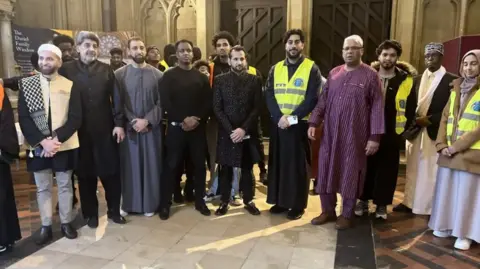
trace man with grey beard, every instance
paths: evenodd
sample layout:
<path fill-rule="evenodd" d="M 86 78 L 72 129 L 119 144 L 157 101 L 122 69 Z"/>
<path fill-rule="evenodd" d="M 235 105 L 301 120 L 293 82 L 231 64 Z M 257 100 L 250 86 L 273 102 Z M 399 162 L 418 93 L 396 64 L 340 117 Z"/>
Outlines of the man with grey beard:
<path fill-rule="evenodd" d="M 98 202 L 96 194 L 98 178 L 99 177 L 105 190 L 105 195 L 108 209 L 107 213 L 109 219 L 118 224 L 123 224 L 127 222 L 120 214 L 120 208 L 121 186 L 119 172 L 119 166 L 118 145 L 125 137 L 123 122 L 124 117 L 119 96 L 114 92 L 115 76 L 110 66 L 97 60 L 100 42 L 98 36 L 92 32 L 82 31 L 76 36 L 76 48 L 79 54 L 79 59 L 64 64 L 60 71 L 62 75 L 71 80 L 81 91 L 83 117 L 82 125 L 78 132 L 80 144 L 78 169 L 77 173 L 79 180 L 80 199 L 83 216 L 87 221 L 87 225 L 92 228 L 98 227 Z"/>

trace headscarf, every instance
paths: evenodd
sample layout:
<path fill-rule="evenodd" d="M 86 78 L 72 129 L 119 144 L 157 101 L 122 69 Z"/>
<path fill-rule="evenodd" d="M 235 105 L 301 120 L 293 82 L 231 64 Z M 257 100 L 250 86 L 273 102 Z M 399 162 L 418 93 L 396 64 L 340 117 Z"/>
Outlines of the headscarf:
<path fill-rule="evenodd" d="M 459 72 L 460 74 L 463 78 L 463 80 L 460 86 L 460 91 L 461 95 L 460 102 L 460 107 L 463 107 L 464 101 L 465 101 L 468 94 L 477 83 L 477 81 L 478 73 L 476 78 L 469 78 L 464 74 L 463 67 L 463 63 L 466 57 L 470 55 L 474 55 L 477 59 L 477 61 L 480 61 L 480 50 L 476 49 L 478 50 L 472 50 L 468 52 L 463 56 Z"/>

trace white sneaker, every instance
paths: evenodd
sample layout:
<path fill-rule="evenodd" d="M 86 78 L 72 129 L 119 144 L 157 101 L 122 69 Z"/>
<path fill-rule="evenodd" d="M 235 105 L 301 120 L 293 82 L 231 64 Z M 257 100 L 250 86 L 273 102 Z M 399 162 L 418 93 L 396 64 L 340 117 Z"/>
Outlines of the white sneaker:
<path fill-rule="evenodd" d="M 144 213 L 144 216 L 149 217 L 151 217 L 155 215 L 155 213 Z"/>
<path fill-rule="evenodd" d="M 129 216 L 127 215 L 129 214 L 121 209 L 120 210 L 120 215 L 123 217 Z"/>
<path fill-rule="evenodd" d="M 450 232 L 446 231 L 434 231 L 433 234 L 436 237 L 441 238 L 445 238 L 450 237 L 451 233 L 450 235 Z"/>
<path fill-rule="evenodd" d="M 363 216 L 364 213 L 368 213 L 368 202 L 365 202 L 360 200 L 357 204 L 355 208 L 355 215 L 360 217 Z"/>
<path fill-rule="evenodd" d="M 385 206 L 377 206 L 376 212 L 375 212 L 376 214 L 376 218 L 379 219 L 387 220 L 387 207 Z"/>
<path fill-rule="evenodd" d="M 241 206 L 242 204 L 242 203 L 239 197 L 235 196 L 233 196 L 230 201 L 230 205 L 233 206 Z"/>
<path fill-rule="evenodd" d="M 469 249 L 472 242 L 472 240 L 468 239 L 464 239 L 458 238 L 455 243 L 454 246 L 456 249 L 464 250 L 468 250 Z"/>

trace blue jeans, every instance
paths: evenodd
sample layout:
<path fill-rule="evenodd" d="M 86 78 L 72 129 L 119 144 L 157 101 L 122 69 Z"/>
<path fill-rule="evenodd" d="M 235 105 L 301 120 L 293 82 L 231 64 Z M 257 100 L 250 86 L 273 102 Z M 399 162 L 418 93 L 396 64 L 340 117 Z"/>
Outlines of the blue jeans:
<path fill-rule="evenodd" d="M 240 173 L 240 169 L 238 168 L 234 168 L 234 170 L 232 186 L 231 196 L 233 197 L 239 193 L 239 185 Z M 218 185 L 218 165 L 215 170 L 215 173 L 213 179 L 214 180 L 212 185 L 210 189 L 207 193 L 207 195 L 210 194 L 217 195 Z"/>

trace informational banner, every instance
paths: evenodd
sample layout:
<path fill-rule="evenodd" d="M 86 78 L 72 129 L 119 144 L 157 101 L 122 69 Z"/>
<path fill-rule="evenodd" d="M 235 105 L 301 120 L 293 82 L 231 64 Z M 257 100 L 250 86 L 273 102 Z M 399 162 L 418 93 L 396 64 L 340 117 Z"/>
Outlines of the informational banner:
<path fill-rule="evenodd" d="M 76 31 L 56 29 L 35 28 L 25 27 L 13 24 L 12 25 L 12 39 L 14 51 L 14 58 L 17 64 L 21 69 L 22 73 L 26 74 L 32 71 L 33 67 L 30 60 L 32 53 L 36 51 L 41 44 L 47 43 L 51 43 L 54 37 L 58 35 L 66 35 L 71 37 L 75 40 L 76 36 L 81 31 Z M 109 63 L 110 55 L 109 53 L 112 48 L 121 48 L 126 52 L 127 43 L 130 38 L 138 35 L 132 31 L 122 31 L 120 32 L 94 32 L 99 36 L 100 40 L 99 60 Z"/>

